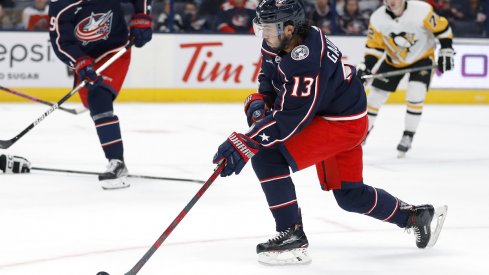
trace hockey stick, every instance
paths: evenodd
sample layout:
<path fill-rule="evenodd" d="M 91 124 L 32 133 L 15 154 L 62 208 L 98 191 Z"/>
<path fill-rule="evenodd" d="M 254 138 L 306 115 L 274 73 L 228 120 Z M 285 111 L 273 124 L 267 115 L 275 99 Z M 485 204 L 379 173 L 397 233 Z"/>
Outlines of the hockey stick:
<path fill-rule="evenodd" d="M 150 248 L 144 255 L 135 265 L 133 268 L 128 271 L 125 275 L 136 275 L 145 264 L 162 244 L 171 233 L 183 219 L 186 215 L 201 197 L 215 180 L 224 168 L 226 163 L 222 162 L 221 161 L 215 169 L 213 173 L 191 200 L 178 215 Z M 99 272 L 98 274 L 104 274 Z"/>
<path fill-rule="evenodd" d="M 0 140 L 0 149 L 7 149 L 37 125 L 49 115 L 54 111 L 62 104 L 86 85 L 87 81 L 85 79 L 73 89 L 60 100 L 54 104 L 46 111 L 25 129 L 10 140 Z M 101 66 L 96 70 L 96 73 L 99 74 L 109 66 L 116 60 L 126 52 L 135 42 L 131 41 L 125 47 L 120 50 Z"/>
<path fill-rule="evenodd" d="M 132 175 L 130 174 L 126 177 L 133 178 L 147 179 L 160 180 L 176 181 L 189 182 L 193 182 L 202 184 L 205 181 L 194 179 L 179 178 L 167 177 L 147 176 L 145 175 Z M 88 175 L 98 175 L 101 173 L 86 171 L 73 170 L 63 169 L 50 168 L 36 167 L 31 167 L 31 170 L 45 171 L 49 172 L 70 173 Z"/>
<path fill-rule="evenodd" d="M 401 75 L 408 73 L 420 71 L 425 70 L 430 70 L 438 67 L 435 63 L 434 65 L 425 66 L 398 70 L 390 72 L 381 73 L 377 74 L 365 75 L 360 78 L 364 79 L 368 79 L 383 78 Z"/>
<path fill-rule="evenodd" d="M 17 91 L 1 86 L 0 85 L 0 90 L 13 94 L 32 101 L 40 103 L 45 105 L 52 106 L 54 105 L 54 103 L 37 98 Z M 59 106 L 58 108 L 63 111 L 76 115 L 87 111 L 87 109 L 86 108 L 72 109 Z"/>

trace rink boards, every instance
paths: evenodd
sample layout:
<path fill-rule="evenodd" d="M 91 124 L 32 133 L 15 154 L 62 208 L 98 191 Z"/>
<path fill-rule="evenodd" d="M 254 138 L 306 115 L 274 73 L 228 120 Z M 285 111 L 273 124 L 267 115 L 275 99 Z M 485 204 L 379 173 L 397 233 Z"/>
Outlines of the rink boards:
<path fill-rule="evenodd" d="M 236 102 L 241 101 L 250 93 L 256 90 L 258 73 L 260 66 L 260 53 L 261 41 L 252 35 L 200 35 L 156 34 L 150 44 L 140 49 L 133 49 L 132 63 L 122 92 L 117 101 L 136 102 Z M 51 47 L 46 33 L 0 32 L 0 85 L 50 101 L 57 101 L 69 91 L 73 81 L 72 76 L 66 66 L 57 59 Z M 427 103 L 489 103 L 489 41 L 480 39 L 455 40 L 456 60 L 455 70 L 442 75 L 435 74 Z M 330 39 L 343 51 L 343 63 L 358 64 L 363 58 L 364 37 L 353 37 L 335 36 Z M 404 102 L 405 79 L 399 87 L 399 91 L 391 96 L 390 103 Z M 0 101 L 25 101 L 18 97 L 0 91 Z M 80 101 L 76 95 L 71 101 Z"/>

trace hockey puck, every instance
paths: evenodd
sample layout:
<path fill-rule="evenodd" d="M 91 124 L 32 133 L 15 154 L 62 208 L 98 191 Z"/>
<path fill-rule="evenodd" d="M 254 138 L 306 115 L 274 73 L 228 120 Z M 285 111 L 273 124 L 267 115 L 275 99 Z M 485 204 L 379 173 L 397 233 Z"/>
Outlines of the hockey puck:
<path fill-rule="evenodd" d="M 97 275 L 110 275 L 110 274 L 104 271 L 101 271 L 96 274 Z"/>

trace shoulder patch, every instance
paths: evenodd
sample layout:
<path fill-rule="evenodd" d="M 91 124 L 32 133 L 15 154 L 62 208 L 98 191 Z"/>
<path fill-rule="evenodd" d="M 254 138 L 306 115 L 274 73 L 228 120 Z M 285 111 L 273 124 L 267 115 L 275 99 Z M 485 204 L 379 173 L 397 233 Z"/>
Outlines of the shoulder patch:
<path fill-rule="evenodd" d="M 297 61 L 302 60 L 308 57 L 309 53 L 309 49 L 307 46 L 303 45 L 298 45 L 300 46 L 296 46 L 291 52 L 291 55 L 292 59 Z"/>

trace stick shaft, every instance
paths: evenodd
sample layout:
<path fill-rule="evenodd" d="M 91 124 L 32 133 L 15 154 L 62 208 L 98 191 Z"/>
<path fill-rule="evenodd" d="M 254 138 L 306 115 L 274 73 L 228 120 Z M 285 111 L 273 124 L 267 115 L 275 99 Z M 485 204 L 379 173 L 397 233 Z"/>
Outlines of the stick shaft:
<path fill-rule="evenodd" d="M 408 73 L 420 71 L 425 70 L 429 70 L 433 69 L 437 67 L 437 65 L 428 65 L 430 66 L 426 66 L 411 68 L 407 69 L 397 70 L 390 72 L 381 73 L 377 74 L 366 75 L 362 76 L 362 79 L 366 79 L 383 78 L 387 77 L 396 76 Z"/>
<path fill-rule="evenodd" d="M 204 184 L 197 193 L 172 222 L 164 232 L 160 236 L 157 240 L 143 256 L 136 264 L 132 269 L 128 271 L 125 275 L 136 275 L 145 264 L 151 257 L 155 252 L 163 243 L 171 233 L 183 219 L 186 215 L 201 197 L 209 187 L 215 180 L 224 168 L 225 164 L 221 162 L 217 167 L 213 173 L 210 177 Z"/>
<path fill-rule="evenodd" d="M 45 105 L 52 106 L 54 103 L 37 98 L 33 96 L 22 93 L 18 91 L 16 91 L 6 87 L 0 86 L 0 90 L 13 94 L 32 101 L 40 103 Z M 60 110 L 73 114 L 79 114 L 85 111 L 87 110 L 84 108 L 80 110 L 78 109 L 64 108 L 66 107 L 59 107 Z"/>
<path fill-rule="evenodd" d="M 178 181 L 187 182 L 204 183 L 204 181 L 195 179 L 180 178 L 170 177 L 149 176 L 143 175 L 132 175 L 130 174 L 126 177 L 133 178 L 149 179 L 158 180 Z M 33 170 L 44 171 L 49 172 L 70 173 L 88 175 L 98 175 L 101 173 L 89 171 L 72 170 L 66 169 L 49 168 L 41 167 L 32 167 L 31 170 Z"/>

